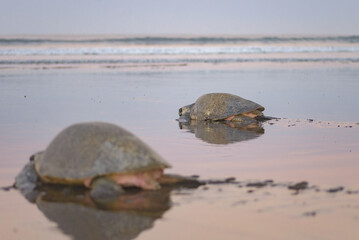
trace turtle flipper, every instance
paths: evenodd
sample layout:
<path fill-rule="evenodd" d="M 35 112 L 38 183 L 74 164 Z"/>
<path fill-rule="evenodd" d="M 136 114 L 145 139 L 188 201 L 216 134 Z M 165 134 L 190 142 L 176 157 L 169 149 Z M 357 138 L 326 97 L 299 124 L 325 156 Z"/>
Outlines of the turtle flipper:
<path fill-rule="evenodd" d="M 258 120 L 256 121 L 263 122 L 271 120 L 280 119 L 280 118 L 268 116 L 262 115 L 263 116 L 259 116 L 254 119 Z"/>
<path fill-rule="evenodd" d="M 174 187 L 181 187 L 196 188 L 201 185 L 204 185 L 205 183 L 201 181 L 194 177 L 190 177 L 173 174 L 163 174 L 158 180 L 158 182 L 162 185 L 166 185 Z"/>
<path fill-rule="evenodd" d="M 124 192 L 123 188 L 111 179 L 105 177 L 101 177 L 94 180 L 91 185 L 92 188 L 90 192 L 91 197 L 95 199 L 113 199 L 117 198 L 120 194 Z"/>

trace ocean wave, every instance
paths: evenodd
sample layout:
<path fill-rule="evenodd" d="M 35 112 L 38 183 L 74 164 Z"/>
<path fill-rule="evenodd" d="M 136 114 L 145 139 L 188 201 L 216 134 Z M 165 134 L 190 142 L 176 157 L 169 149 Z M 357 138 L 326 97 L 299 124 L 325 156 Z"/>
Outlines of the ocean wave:
<path fill-rule="evenodd" d="M 359 43 L 359 35 L 353 35 L 349 36 L 271 36 L 249 37 L 202 37 L 204 36 L 196 37 L 161 37 L 155 36 L 133 37 L 87 37 L 44 37 L 14 37 L 0 38 L 0 45 L 27 45 L 58 44 L 95 44 L 99 43 L 116 44 L 142 44 L 147 45 L 170 44 L 217 44 L 250 43 L 278 43 L 309 42 L 328 42 L 351 43 Z"/>
<path fill-rule="evenodd" d="M 329 62 L 346 63 L 359 63 L 359 58 L 213 58 L 199 58 L 201 59 L 195 58 L 182 58 L 180 59 L 73 59 L 69 60 L 65 59 L 51 60 L 44 59 L 40 60 L 0 60 L 0 65 L 67 65 L 90 64 L 153 64 L 176 63 L 234 63 L 257 62 L 280 63 L 312 63 L 317 62 L 325 63 Z"/>
<path fill-rule="evenodd" d="M 97 48 L 20 48 L 0 49 L 0 56 L 18 56 L 25 55 L 23 56 L 40 55 L 190 55 L 213 54 L 260 54 L 283 53 L 346 53 L 350 52 L 355 53 L 359 53 L 359 46 L 324 46 L 308 47 L 294 46 L 296 47 L 288 46 L 256 46 L 234 47 L 215 47 L 142 47 L 130 48 L 126 47 L 122 48 L 107 47 Z"/>

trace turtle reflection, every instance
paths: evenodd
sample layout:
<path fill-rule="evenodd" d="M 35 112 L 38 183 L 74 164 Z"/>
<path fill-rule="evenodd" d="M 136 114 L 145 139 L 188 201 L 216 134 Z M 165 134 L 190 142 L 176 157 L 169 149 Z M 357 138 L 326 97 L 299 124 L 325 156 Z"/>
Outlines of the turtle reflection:
<path fill-rule="evenodd" d="M 144 230 L 152 228 L 155 220 L 161 218 L 166 211 L 171 208 L 170 194 L 174 187 L 165 186 L 161 189 L 156 191 L 145 191 L 133 188 L 129 190 L 115 199 L 96 200 L 90 197 L 89 190 L 81 187 L 76 187 L 45 185 L 38 188 L 31 193 L 27 192 L 22 192 L 27 199 L 36 204 L 40 211 L 51 221 L 55 222 L 63 233 L 70 236 L 74 239 L 134 239 Z"/>
<path fill-rule="evenodd" d="M 260 122 L 253 122 L 249 123 L 226 121 L 201 121 L 191 120 L 188 122 L 179 122 L 179 128 L 189 130 L 189 132 L 194 133 L 197 138 L 199 138 L 208 143 L 215 144 L 226 144 L 254 139 L 264 134 L 264 130 Z"/>

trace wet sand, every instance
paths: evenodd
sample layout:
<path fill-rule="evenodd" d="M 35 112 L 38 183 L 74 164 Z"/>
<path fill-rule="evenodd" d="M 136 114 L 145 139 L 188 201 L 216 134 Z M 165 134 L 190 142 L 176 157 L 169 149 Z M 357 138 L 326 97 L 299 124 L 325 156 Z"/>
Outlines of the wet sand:
<path fill-rule="evenodd" d="M 19 70 L 0 70 L 0 109 L 3 114 L 0 120 L 0 186 L 12 185 L 14 178 L 35 151 L 44 149 L 52 138 L 63 128 L 73 123 L 84 121 L 106 121 L 125 127 L 145 141 L 174 166 L 168 172 L 186 175 L 197 174 L 202 179 L 222 179 L 233 176 L 240 182 L 272 180 L 280 186 L 250 187 L 240 183 L 202 186 L 197 189 L 185 189 L 172 191 L 169 195 L 171 207 L 146 230 L 140 231 L 138 239 L 185 239 L 190 238 L 225 239 L 339 239 L 349 239 L 359 235 L 358 225 L 359 217 L 358 195 L 359 185 L 359 128 L 358 83 L 359 70 L 353 67 L 294 67 L 283 64 L 277 68 L 269 68 L 263 65 L 248 69 L 204 68 L 138 68 L 126 71 L 116 68 L 102 68 L 89 71 L 85 69 Z M 266 107 L 265 115 L 284 118 L 278 121 L 270 121 L 262 125 L 263 131 L 255 134 L 241 131 L 232 126 L 221 126 L 217 128 L 194 126 L 190 128 L 181 127 L 176 120 L 178 108 L 193 102 L 198 96 L 208 92 L 230 92 L 260 103 Z M 61 224 L 46 217 L 40 207 L 26 201 L 18 191 L 0 191 L 2 220 L 0 230 L 5 239 L 36 239 L 40 238 L 63 239 L 75 238 L 73 233 L 64 231 Z M 317 187 L 307 189 L 295 194 L 286 186 L 304 180 Z M 329 194 L 326 190 L 343 186 L 343 191 Z M 213 142 L 216 136 L 221 136 L 221 141 Z"/>
<path fill-rule="evenodd" d="M 254 188 L 253 192 L 247 188 L 238 188 L 234 186 L 215 187 L 211 186 L 208 190 L 202 188 L 191 194 L 173 194 L 173 200 L 177 207 L 173 208 L 165 215 L 165 219 L 157 222 L 153 230 L 145 232 L 138 239 L 162 239 L 170 236 L 176 239 L 196 238 L 219 239 L 316 239 L 331 239 L 346 238 L 350 239 L 359 234 L 358 225 L 358 196 L 350 195 L 343 193 L 332 194 L 324 192 L 315 192 L 311 190 L 295 195 L 286 189 L 279 187 L 266 187 L 258 189 Z"/>

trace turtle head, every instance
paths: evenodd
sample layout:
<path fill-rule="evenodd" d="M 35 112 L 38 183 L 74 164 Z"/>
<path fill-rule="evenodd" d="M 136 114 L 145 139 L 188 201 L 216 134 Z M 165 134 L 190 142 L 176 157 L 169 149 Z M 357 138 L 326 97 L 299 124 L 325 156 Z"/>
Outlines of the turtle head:
<path fill-rule="evenodd" d="M 194 104 L 191 104 L 180 108 L 179 110 L 179 114 L 180 118 L 179 119 L 180 121 L 184 121 L 186 122 L 190 120 L 190 116 L 191 110 Z"/>
<path fill-rule="evenodd" d="M 40 151 L 30 156 L 29 160 L 31 161 L 29 162 L 33 162 L 40 158 L 44 153 L 46 151 Z"/>
<path fill-rule="evenodd" d="M 194 104 L 191 104 L 180 108 L 179 111 L 179 115 L 180 117 L 188 115 L 189 117 L 192 108 Z"/>

